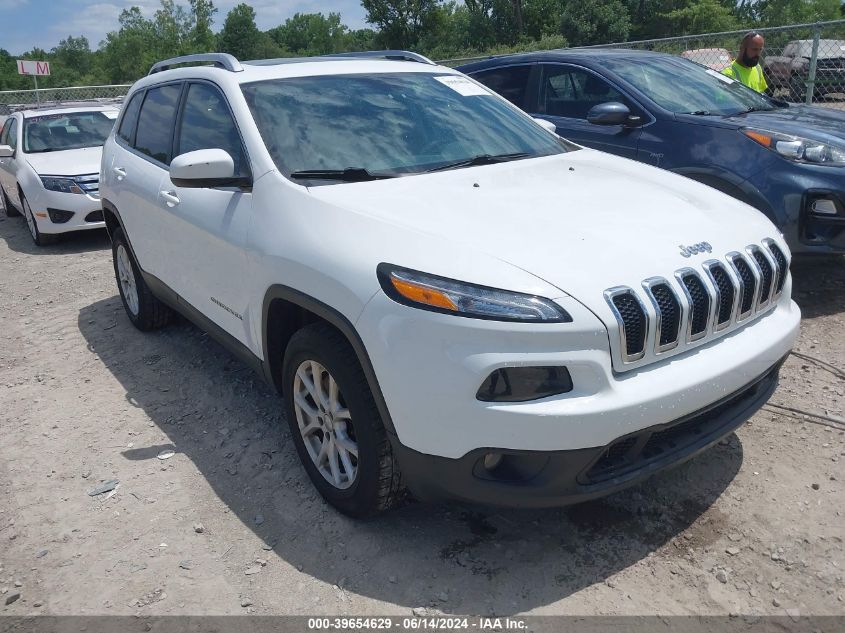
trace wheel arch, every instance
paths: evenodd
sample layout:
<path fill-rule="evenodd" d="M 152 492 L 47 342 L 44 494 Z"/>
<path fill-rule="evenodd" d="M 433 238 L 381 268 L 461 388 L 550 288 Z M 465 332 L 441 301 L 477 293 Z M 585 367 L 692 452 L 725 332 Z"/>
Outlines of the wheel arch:
<path fill-rule="evenodd" d="M 266 378 L 283 396 L 282 371 L 282 362 L 287 345 L 294 333 L 306 325 L 317 322 L 324 322 L 338 331 L 345 338 L 352 348 L 360 364 L 388 434 L 396 436 L 395 429 L 364 343 L 354 326 L 341 312 L 319 300 L 295 289 L 277 283 L 267 290 L 263 301 L 261 330 Z"/>

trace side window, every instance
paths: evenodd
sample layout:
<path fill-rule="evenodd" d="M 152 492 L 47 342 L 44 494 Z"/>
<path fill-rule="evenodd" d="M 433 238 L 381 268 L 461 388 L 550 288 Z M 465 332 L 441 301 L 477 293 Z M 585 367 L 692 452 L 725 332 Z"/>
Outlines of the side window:
<path fill-rule="evenodd" d="M 184 106 L 177 144 L 177 153 L 181 154 L 196 150 L 217 148 L 225 150 L 234 159 L 235 173 L 241 176 L 249 175 L 249 171 L 242 144 L 235 122 L 223 97 L 218 89 L 206 83 L 192 83 L 189 87 Z"/>
<path fill-rule="evenodd" d="M 9 119 L 9 123 L 8 128 L 6 131 L 6 135 L 5 144 L 9 145 L 12 149 L 16 149 L 17 145 L 17 119 L 13 117 Z"/>
<path fill-rule="evenodd" d="M 518 107 L 524 108 L 528 83 L 532 65 L 518 65 L 477 72 L 472 77 L 492 90 L 504 97 Z"/>
<path fill-rule="evenodd" d="M 539 109 L 541 113 L 553 116 L 578 119 L 586 119 L 590 109 L 596 105 L 608 102 L 619 102 L 628 106 L 633 112 L 638 110 L 625 96 L 600 77 L 586 70 L 568 66 L 545 64 L 542 68 L 542 75 L 539 96 Z"/>
<path fill-rule="evenodd" d="M 6 120 L 3 126 L 0 130 L 0 145 L 4 145 L 8 144 L 6 140 L 7 135 L 9 130 L 11 126 L 12 119 L 11 117 Z"/>
<path fill-rule="evenodd" d="M 126 142 L 131 144 L 135 132 L 138 115 L 143 97 L 143 90 L 133 96 L 124 108 L 123 113 L 118 131 L 118 136 Z"/>
<path fill-rule="evenodd" d="M 176 112 L 181 90 L 181 84 L 171 84 L 155 88 L 149 89 L 140 110 L 134 147 L 140 152 L 168 166 L 172 158 L 172 141 L 174 130 Z"/>

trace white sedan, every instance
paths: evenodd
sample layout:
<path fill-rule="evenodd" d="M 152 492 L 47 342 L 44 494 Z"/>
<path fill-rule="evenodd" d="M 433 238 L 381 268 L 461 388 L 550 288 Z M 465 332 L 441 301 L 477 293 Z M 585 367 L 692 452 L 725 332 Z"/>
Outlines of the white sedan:
<path fill-rule="evenodd" d="M 0 196 L 8 216 L 23 214 L 35 244 L 41 246 L 54 242 L 59 234 L 75 231 L 104 228 L 99 191 L 99 171 L 102 146 L 112 127 L 119 110 L 114 106 L 59 107 L 18 111 L 7 118 L 0 133 Z"/>

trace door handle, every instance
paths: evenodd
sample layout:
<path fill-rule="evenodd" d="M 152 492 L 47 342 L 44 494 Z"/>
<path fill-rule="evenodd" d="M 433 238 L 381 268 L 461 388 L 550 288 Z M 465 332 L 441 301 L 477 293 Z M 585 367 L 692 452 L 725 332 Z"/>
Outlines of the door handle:
<path fill-rule="evenodd" d="M 179 204 L 180 200 L 174 191 L 160 191 L 160 195 L 166 202 L 170 207 L 175 206 Z"/>
<path fill-rule="evenodd" d="M 118 180 L 123 180 L 126 176 L 126 171 L 124 168 L 118 167 L 114 167 L 112 172 L 116 175 Z"/>

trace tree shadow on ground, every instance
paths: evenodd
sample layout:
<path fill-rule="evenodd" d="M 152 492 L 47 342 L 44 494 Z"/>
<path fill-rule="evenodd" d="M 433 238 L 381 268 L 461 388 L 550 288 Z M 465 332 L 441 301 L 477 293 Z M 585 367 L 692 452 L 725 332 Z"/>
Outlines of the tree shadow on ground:
<path fill-rule="evenodd" d="M 315 492 L 301 466 L 287 430 L 279 397 L 246 367 L 199 330 L 182 320 L 162 331 L 146 334 L 136 331 L 127 320 L 118 296 L 82 308 L 77 323 L 89 346 L 121 384 L 128 402 L 141 409 L 168 435 L 169 443 L 138 447 L 123 454 L 126 459 L 154 459 L 159 451 L 171 447 L 189 458 L 222 501 L 282 559 L 314 577 L 360 595 L 410 607 L 435 605 L 448 613 L 465 614 L 520 612 L 550 604 L 597 582 L 601 582 L 659 550 L 668 556 L 683 556 L 690 545 L 702 547 L 716 540 L 729 520 L 711 507 L 739 471 L 744 454 L 736 435 L 678 469 L 608 498 L 564 509 L 521 511 L 471 507 L 453 504 L 430 505 L 411 502 L 373 521 L 356 522 L 334 512 Z M 674 538 L 686 530 L 684 541 Z"/>

